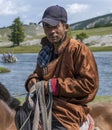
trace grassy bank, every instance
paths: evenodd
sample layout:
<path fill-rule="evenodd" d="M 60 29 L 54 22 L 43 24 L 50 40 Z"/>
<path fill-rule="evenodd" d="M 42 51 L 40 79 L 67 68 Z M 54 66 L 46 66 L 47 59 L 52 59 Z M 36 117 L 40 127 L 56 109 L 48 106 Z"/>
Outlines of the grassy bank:
<path fill-rule="evenodd" d="M 39 51 L 41 48 L 41 46 L 37 45 L 33 45 L 31 46 L 23 46 L 9 47 L 0 47 L 0 53 L 3 54 L 5 52 L 9 51 L 9 50 L 13 52 L 14 53 L 35 53 L 39 52 Z M 90 47 L 90 48 L 93 52 L 100 51 L 112 51 L 112 46 L 110 47 Z"/>
<path fill-rule="evenodd" d="M 75 30 L 74 32 L 75 36 L 77 34 L 79 34 L 83 32 L 87 34 L 89 36 L 103 35 L 107 35 L 112 34 L 112 27 L 111 26 L 109 27 L 103 27 L 99 28 L 87 29 L 79 30 Z"/>
<path fill-rule="evenodd" d="M 93 103 L 100 102 L 112 102 L 112 96 L 96 96 L 96 97 L 93 101 Z"/>
<path fill-rule="evenodd" d="M 34 45 L 30 46 L 23 46 L 9 47 L 0 47 L 0 52 L 1 54 L 5 52 L 8 52 L 9 50 L 13 52 L 14 53 L 35 53 L 40 52 L 38 51 L 42 48 L 38 45 Z"/>
<path fill-rule="evenodd" d="M 104 47 L 88 47 L 94 52 L 99 52 L 108 51 L 112 51 L 112 46 L 106 46 Z"/>
<path fill-rule="evenodd" d="M 0 74 L 3 73 L 11 72 L 10 71 L 8 68 L 0 67 Z"/>

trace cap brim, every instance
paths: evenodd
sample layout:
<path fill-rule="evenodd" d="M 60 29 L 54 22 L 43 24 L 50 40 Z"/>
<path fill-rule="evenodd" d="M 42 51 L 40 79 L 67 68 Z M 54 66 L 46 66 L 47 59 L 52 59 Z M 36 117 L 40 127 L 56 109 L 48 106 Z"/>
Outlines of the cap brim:
<path fill-rule="evenodd" d="M 53 19 L 47 18 L 43 18 L 38 24 L 42 23 L 43 22 L 44 22 L 52 26 L 57 26 L 59 23 L 59 21 Z"/>

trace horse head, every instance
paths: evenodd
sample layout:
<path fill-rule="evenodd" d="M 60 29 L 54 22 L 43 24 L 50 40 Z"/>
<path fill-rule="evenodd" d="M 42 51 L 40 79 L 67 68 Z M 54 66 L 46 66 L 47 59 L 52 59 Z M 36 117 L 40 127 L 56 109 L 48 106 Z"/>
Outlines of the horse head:
<path fill-rule="evenodd" d="M 17 130 L 17 128 L 15 122 L 15 117 L 16 111 L 15 110 L 10 108 L 4 101 L 0 99 L 0 130 Z"/>
<path fill-rule="evenodd" d="M 17 99 L 11 96 L 11 95 L 8 90 L 9 89 L 5 89 L 7 88 L 1 83 L 0 84 L 0 99 L 2 100 L 7 104 L 8 104 L 9 107 L 13 109 L 15 109 L 20 105 L 20 101 Z"/>

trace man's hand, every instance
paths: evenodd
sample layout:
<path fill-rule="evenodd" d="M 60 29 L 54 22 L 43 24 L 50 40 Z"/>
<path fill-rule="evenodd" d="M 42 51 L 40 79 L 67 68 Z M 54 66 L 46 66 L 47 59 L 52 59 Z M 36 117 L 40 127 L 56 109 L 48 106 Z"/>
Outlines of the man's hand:
<path fill-rule="evenodd" d="M 31 88 L 33 85 L 39 86 L 37 87 L 44 87 L 45 89 L 45 94 L 49 93 L 48 92 L 48 82 L 43 80 L 42 81 L 38 81 L 34 78 L 32 78 L 29 82 L 27 87 L 29 92 Z M 42 85 L 43 85 L 44 86 L 42 86 Z"/>
<path fill-rule="evenodd" d="M 36 84 L 37 81 L 36 78 L 32 78 L 28 83 L 27 86 L 28 91 L 29 91 L 31 87 L 35 84 Z"/>

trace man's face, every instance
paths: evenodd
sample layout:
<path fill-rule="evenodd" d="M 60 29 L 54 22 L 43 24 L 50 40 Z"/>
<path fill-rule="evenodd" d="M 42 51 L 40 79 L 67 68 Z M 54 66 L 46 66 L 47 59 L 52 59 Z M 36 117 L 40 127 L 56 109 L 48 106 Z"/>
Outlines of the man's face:
<path fill-rule="evenodd" d="M 49 41 L 54 44 L 60 43 L 64 38 L 66 33 L 68 29 L 68 25 L 66 24 L 62 24 L 60 21 L 59 24 L 56 26 L 52 26 L 46 23 L 43 23 L 43 25 L 44 31 Z"/>

